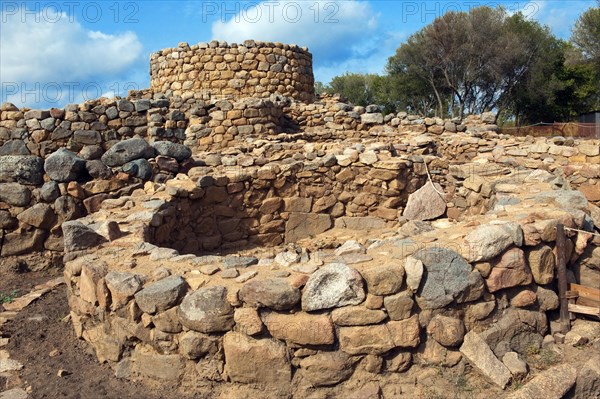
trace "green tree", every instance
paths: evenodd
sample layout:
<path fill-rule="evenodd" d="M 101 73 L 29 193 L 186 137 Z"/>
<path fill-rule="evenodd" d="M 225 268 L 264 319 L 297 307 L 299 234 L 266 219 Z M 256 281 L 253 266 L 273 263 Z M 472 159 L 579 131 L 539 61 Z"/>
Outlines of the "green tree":
<path fill-rule="evenodd" d="M 526 38 L 537 44 L 537 52 L 529 69 L 510 94 L 506 98 L 507 114 L 511 114 L 515 117 L 517 124 L 525 124 L 543 122 L 566 121 L 584 112 L 600 108 L 600 65 L 588 56 L 572 38 L 572 43 L 560 40 L 551 35 L 548 29 L 529 21 L 525 23 L 515 21 L 516 25 L 511 28 L 514 30 L 521 30 L 521 37 Z M 584 15 L 589 15 L 589 10 L 582 15 L 581 22 Z"/>
<path fill-rule="evenodd" d="M 374 104 L 379 105 L 383 113 L 395 113 L 399 106 L 398 88 L 398 82 L 396 78 L 386 75 L 370 74 L 352 73 L 348 73 L 334 77 L 328 85 L 327 91 L 332 94 L 337 93 L 353 104 L 363 106 Z"/>
<path fill-rule="evenodd" d="M 408 38 L 407 42 L 402 44 L 396 51 L 395 55 L 389 58 L 386 68 L 387 73 L 397 84 L 397 91 L 396 95 L 399 103 L 410 111 L 427 111 L 422 113 L 426 115 L 431 114 L 431 108 L 435 109 L 433 114 L 441 116 L 447 114 L 444 109 L 445 89 L 440 71 L 435 66 L 427 52 L 434 46 L 424 31 L 419 31 Z"/>
<path fill-rule="evenodd" d="M 600 1 L 598 1 L 598 7 L 593 7 L 585 11 L 579 18 L 574 27 L 571 38 L 574 47 L 568 51 L 566 62 L 566 67 L 578 84 L 574 91 L 578 100 L 575 114 L 579 114 L 585 112 L 600 109 Z"/>
<path fill-rule="evenodd" d="M 318 95 L 328 92 L 330 89 L 329 87 L 322 82 L 316 80 L 314 86 L 315 94 Z"/>
<path fill-rule="evenodd" d="M 504 95 L 500 102 L 498 111 L 507 117 L 514 116 L 517 124 L 532 123 L 543 121 L 553 121 L 561 118 L 563 114 L 557 101 L 559 93 L 564 87 L 561 77 L 565 58 L 565 43 L 560 41 L 553 36 L 548 28 L 543 26 L 536 22 L 527 20 L 520 14 L 515 14 L 507 20 L 507 30 L 524 43 L 524 47 L 530 49 L 531 53 L 522 55 L 529 58 L 528 68 L 521 73 L 518 80 Z"/>
<path fill-rule="evenodd" d="M 338 92 L 357 105 L 379 104 L 388 112 L 403 110 L 430 116 L 460 116 L 494 110 L 502 120 L 514 120 L 518 123 L 565 120 L 586 111 L 600 108 L 600 64 L 598 60 L 598 48 L 600 44 L 600 8 L 591 8 L 581 15 L 573 31 L 572 43 L 562 41 L 553 36 L 549 28 L 526 18 L 520 13 L 509 15 L 503 8 L 478 7 L 466 12 L 448 12 L 409 37 L 388 60 L 385 75 L 350 73 L 335 77 L 329 85 L 331 92 Z"/>
<path fill-rule="evenodd" d="M 437 102 L 437 114 L 442 115 L 462 116 L 466 113 L 473 114 L 503 107 L 506 97 L 530 67 L 538 52 L 539 47 L 535 41 L 527 37 L 525 26 L 532 23 L 519 14 L 509 16 L 503 8 L 478 7 L 467 12 L 449 12 L 438 18 L 432 23 L 413 35 L 397 49 L 396 56 L 389 58 L 388 67 L 389 74 L 403 74 L 417 78 L 428 85 Z"/>
<path fill-rule="evenodd" d="M 440 115 L 445 115 L 443 102 L 437 101 L 447 98 L 448 91 L 435 85 L 435 77 L 431 78 L 427 72 L 414 64 L 399 62 L 402 58 L 391 57 L 386 68 L 390 101 L 394 104 L 396 110 L 405 110 L 411 113 L 419 114 L 427 116 Z M 408 47 L 404 47 L 402 50 L 408 49 Z M 442 107 L 438 106 L 441 102 Z"/>
<path fill-rule="evenodd" d="M 598 7 L 592 7 L 583 13 L 576 22 L 572 32 L 571 41 L 579 48 L 586 59 L 596 63 L 600 68 L 600 0 L 598 3 Z"/>
<path fill-rule="evenodd" d="M 361 105 L 363 106 L 371 104 L 373 100 L 373 93 L 368 80 L 367 75 L 359 73 L 353 73 L 347 72 L 343 75 L 334 77 L 329 84 L 330 92 L 339 94 L 350 102 L 356 105 Z"/>

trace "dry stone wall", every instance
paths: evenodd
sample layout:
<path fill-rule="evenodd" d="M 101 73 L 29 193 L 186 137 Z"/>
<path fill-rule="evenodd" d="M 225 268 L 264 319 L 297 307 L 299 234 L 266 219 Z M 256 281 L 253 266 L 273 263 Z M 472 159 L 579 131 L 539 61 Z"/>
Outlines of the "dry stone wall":
<path fill-rule="evenodd" d="M 193 98 L 183 103 L 178 97 L 171 101 L 162 96 L 152 96 L 147 92 L 136 92 L 126 99 L 102 99 L 67 106 L 63 109 L 39 110 L 19 109 L 11 104 L 3 104 L 0 119 L 0 238 L 2 263 L 14 268 L 12 257 L 28 254 L 43 254 L 27 262 L 30 268 L 38 269 L 61 263 L 62 243 L 61 223 L 97 210 L 103 200 L 129 194 L 147 180 L 165 181 L 194 166 L 190 149 L 181 143 L 189 144 L 193 148 L 225 148 L 243 143 L 249 138 L 277 134 L 280 128 L 281 108 L 268 100 L 247 98 L 237 101 L 223 100 L 209 103 Z"/>
<path fill-rule="evenodd" d="M 368 150 L 362 154 L 355 149 L 349 148 L 340 154 L 327 154 L 310 161 L 287 160 L 256 165 L 253 157 L 245 155 L 236 158 L 240 166 L 194 167 L 180 180 L 170 180 L 165 189 L 179 199 L 166 206 L 160 226 L 155 226 L 152 242 L 176 249 L 182 253 L 198 254 L 217 249 L 241 249 L 252 245 L 272 246 L 312 236 L 327 230 L 349 217 L 365 217 L 365 222 L 381 226 L 396 224 L 409 194 L 425 183 L 426 175 L 408 159 L 390 158 L 387 149 L 380 151 Z M 220 163 L 233 163 L 235 156 L 223 156 Z M 181 218 L 182 211 L 187 217 Z"/>
<path fill-rule="evenodd" d="M 391 221 L 404 209 L 408 195 L 424 184 L 428 169 L 447 194 L 447 216 L 458 219 L 466 213 L 478 213 L 491 206 L 490 187 L 471 175 L 498 175 L 521 169 L 545 171 L 553 174 L 557 186 L 579 188 L 591 203 L 600 204 L 600 146 L 597 140 L 577 140 L 559 137 L 548 139 L 521 138 L 498 134 L 491 115 L 468 117 L 463 121 L 437 120 L 402 114 L 385 118 L 374 109 L 358 110 L 357 115 L 384 121 L 371 124 L 347 123 L 347 106 L 327 96 L 321 104 L 305 104 L 256 99 L 205 101 L 198 98 L 166 97 L 144 91 L 131 93 L 128 99 L 101 99 L 52 111 L 20 109 L 4 103 L 0 117 L 0 178 L 2 186 L 2 226 L 5 257 L 45 250 L 54 263 L 59 262 L 61 246 L 60 223 L 96 211 L 103 200 L 129 193 L 146 180 L 164 182 L 195 167 L 207 166 L 206 175 L 224 173 L 211 167 L 229 168 L 228 174 L 238 173 L 236 185 L 211 188 L 211 192 L 227 190 L 226 198 L 211 205 L 230 206 L 232 194 L 249 196 L 239 204 L 255 209 L 264 197 L 300 197 L 311 201 L 311 212 L 330 214 L 334 217 L 375 215 Z M 221 233 L 226 227 L 218 227 L 220 214 L 212 217 L 209 242 L 236 241 L 233 236 L 249 237 L 267 233 L 272 242 L 284 240 L 279 215 L 272 221 L 247 212 L 243 218 L 248 225 L 235 234 Z M 272 163 L 275 170 L 281 170 L 295 182 L 278 187 L 284 176 L 278 176 L 271 182 L 255 182 L 253 175 L 257 169 Z M 325 118 L 313 120 L 314 126 L 294 132 L 303 119 L 289 110 L 294 107 L 318 110 Z M 105 153 L 118 144 L 115 148 L 132 152 L 124 162 L 106 161 Z M 147 144 L 167 142 L 172 148 L 184 143 L 198 155 L 190 160 L 188 148 L 149 150 Z M 471 160 L 484 163 L 476 173 L 452 165 Z M 25 210 L 34 207 L 44 217 L 34 222 Z M 47 162 L 54 153 L 59 162 Z M 256 223 L 270 225 L 257 230 Z"/>
<path fill-rule="evenodd" d="M 67 262 L 65 269 L 72 318 L 76 334 L 92 344 L 100 361 L 109 363 L 119 375 L 173 381 L 185 386 L 186 381 L 203 381 L 197 387 L 219 384 L 256 384 L 268 394 L 299 395 L 346 381 L 351 385 L 367 377 L 379 381 L 385 375 L 404 372 L 416 363 L 452 367 L 463 360 L 472 364 L 491 384 L 489 389 L 498 395 L 519 372 L 510 368 L 510 357 L 521 359 L 541 345 L 550 325 L 548 314 L 559 305 L 553 286 L 556 270 L 553 256 L 557 223 L 586 230 L 600 227 L 600 217 L 578 191 L 556 190 L 534 171 L 524 177 L 516 173 L 488 180 L 512 188 L 509 201 L 498 203 L 485 214 L 461 223 L 442 220 L 431 222 L 409 220 L 387 237 L 375 239 L 365 232 L 387 227 L 366 223 L 370 218 L 346 218 L 342 229 L 345 242 L 319 235 L 309 242 L 296 239 L 275 253 L 253 252 L 231 255 L 196 256 L 148 242 L 170 216 L 189 214 L 183 198 L 203 197 L 195 181 L 181 177 L 162 186 L 150 183 L 131 196 L 105 202 L 97 214 L 66 226 Z M 590 259 L 585 250 L 593 236 L 583 232 L 568 232 L 567 243 L 571 282 Z M 276 214 L 290 199 L 262 199 L 263 214 Z M 301 215 L 308 225 L 316 225 L 310 214 Z M 88 239 L 71 246 L 83 233 Z M 503 195 L 493 190 L 492 197 Z"/>
<path fill-rule="evenodd" d="M 126 99 L 98 99 L 79 104 L 72 104 L 62 109 L 38 110 L 20 109 L 9 103 L 3 104 L 0 116 L 0 155 L 33 155 L 45 157 L 60 148 L 66 148 L 88 158 L 99 157 L 110 147 L 119 141 L 136 136 L 144 137 L 150 142 L 165 140 L 188 145 L 193 148 L 226 148 L 242 142 L 247 138 L 273 136 L 281 132 L 283 124 L 281 106 L 269 100 L 248 98 L 237 100 L 220 100 L 206 101 L 190 97 L 185 101 L 178 97 L 168 99 L 163 95 L 153 95 L 148 92 L 134 92 Z"/>
<path fill-rule="evenodd" d="M 175 141 L 183 141 L 187 122 L 180 118 L 181 112 L 169 109 L 169 101 L 162 98 L 157 100 L 141 99 L 97 100 L 77 105 L 70 105 L 62 109 L 40 110 L 17 109 L 13 104 L 3 104 L 0 119 L 0 174 L 1 264 L 14 268 L 14 256 L 31 255 L 26 267 L 37 269 L 61 264 L 63 248 L 61 226 L 63 222 L 75 219 L 95 211 L 103 200 L 128 194 L 148 179 L 166 180 L 185 168 L 185 161 L 191 157 L 191 151 Z"/>
<path fill-rule="evenodd" d="M 187 93 L 200 93 L 206 98 L 241 98 L 246 97 L 265 98 L 277 93 L 301 101 L 312 101 L 314 94 L 314 79 L 312 69 L 312 56 L 306 48 L 279 43 L 259 42 L 249 40 L 241 44 L 219 42 L 201 43 L 190 46 L 186 43 L 180 43 L 178 47 L 165 49 L 151 55 L 150 65 L 151 89 L 156 92 L 183 96 Z"/>
<path fill-rule="evenodd" d="M 275 136 L 282 131 L 283 121 L 283 113 L 281 107 L 269 100 L 263 99 L 245 98 L 237 101 L 221 100 L 216 102 L 213 107 L 196 107 L 189 111 L 188 127 L 185 133 L 186 137 L 183 143 L 198 151 L 242 146 L 247 140 L 258 140 L 262 138 Z"/>

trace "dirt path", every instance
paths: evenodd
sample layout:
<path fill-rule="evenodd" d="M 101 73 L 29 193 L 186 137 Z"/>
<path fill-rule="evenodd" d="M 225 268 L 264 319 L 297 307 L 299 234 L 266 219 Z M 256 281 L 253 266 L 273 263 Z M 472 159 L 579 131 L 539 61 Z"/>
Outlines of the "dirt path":
<path fill-rule="evenodd" d="M 10 358 L 24 365 L 21 370 L 0 376 L 0 392 L 17 387 L 27 390 L 31 399 L 51 398 L 92 399 L 98 398 L 155 399 L 173 396 L 173 387 L 166 386 L 162 389 L 149 392 L 147 387 L 140 383 L 117 379 L 109 365 L 100 365 L 89 345 L 82 340 L 75 338 L 71 324 L 64 319 L 69 313 L 65 290 L 65 286 L 61 285 L 32 303 L 18 313 L 14 319 L 5 323 L 0 329 L 2 337 L 9 338 L 8 344 L 0 349 L 10 352 Z M 17 291 L 17 295 L 23 295 L 36 285 L 57 277 L 58 271 L 47 273 L 28 273 L 24 275 L 15 275 L 9 274 L 2 276 L 0 292 Z M 63 369 L 63 376 L 57 375 Z"/>

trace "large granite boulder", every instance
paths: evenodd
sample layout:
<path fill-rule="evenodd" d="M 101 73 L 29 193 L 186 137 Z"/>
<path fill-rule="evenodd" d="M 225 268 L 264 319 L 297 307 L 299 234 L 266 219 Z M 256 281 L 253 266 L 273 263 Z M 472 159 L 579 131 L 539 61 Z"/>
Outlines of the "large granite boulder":
<path fill-rule="evenodd" d="M 81 175 L 85 170 L 85 165 L 86 161 L 80 158 L 74 153 L 68 150 L 61 148 L 46 158 L 44 166 L 44 169 L 50 178 L 58 182 L 69 182 L 78 180 Z"/>
<path fill-rule="evenodd" d="M 142 138 L 136 137 L 121 141 L 112 146 L 101 158 L 102 162 L 109 166 L 114 167 L 120 166 L 137 159 L 144 158 L 150 158 L 154 155 L 155 149 L 151 147 L 147 141 Z"/>
<path fill-rule="evenodd" d="M 0 182 L 17 182 L 25 184 L 31 184 L 38 185 L 43 183 L 44 167 L 44 160 L 39 157 L 31 155 L 2 155 L 0 158 Z"/>
<path fill-rule="evenodd" d="M 488 224 L 480 226 L 475 229 L 465 237 L 467 253 L 465 255 L 466 260 L 470 262 L 481 261 L 487 261 L 495 257 L 501 253 L 511 245 L 521 246 L 523 242 L 523 232 L 519 224 L 507 222 L 509 223 Z"/>
<path fill-rule="evenodd" d="M 63 222 L 62 224 L 62 228 L 64 240 L 64 246 L 65 252 L 71 252 L 81 250 L 86 250 L 97 246 L 108 241 L 103 236 L 99 234 L 91 228 L 76 220 Z"/>
<path fill-rule="evenodd" d="M 471 270 L 471 266 L 457 253 L 451 250 L 440 248 L 427 248 L 414 253 L 412 257 L 422 262 L 425 271 L 422 278 L 420 288 L 417 292 L 417 301 L 422 308 L 427 309 L 435 309 L 444 307 L 450 303 L 468 287 Z"/>

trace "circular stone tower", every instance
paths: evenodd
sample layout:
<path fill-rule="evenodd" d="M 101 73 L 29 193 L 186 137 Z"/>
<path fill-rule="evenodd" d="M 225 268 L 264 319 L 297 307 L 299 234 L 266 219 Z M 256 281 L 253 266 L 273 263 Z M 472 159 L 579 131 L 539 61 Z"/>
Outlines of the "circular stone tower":
<path fill-rule="evenodd" d="M 180 43 L 178 47 L 165 49 L 152 54 L 150 62 L 151 88 L 154 92 L 183 96 L 187 93 L 201 93 L 203 97 L 216 98 L 269 97 L 273 94 L 280 94 L 300 101 L 311 102 L 314 97 L 314 78 L 312 68 L 312 56 L 307 48 L 294 45 L 247 40 L 242 44 L 220 42 L 214 41 L 190 46 L 186 43 Z"/>

